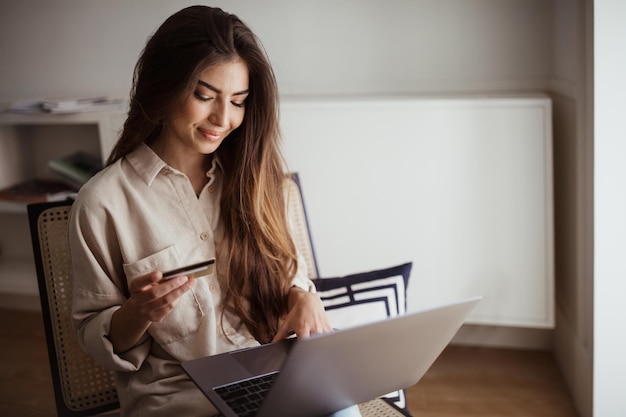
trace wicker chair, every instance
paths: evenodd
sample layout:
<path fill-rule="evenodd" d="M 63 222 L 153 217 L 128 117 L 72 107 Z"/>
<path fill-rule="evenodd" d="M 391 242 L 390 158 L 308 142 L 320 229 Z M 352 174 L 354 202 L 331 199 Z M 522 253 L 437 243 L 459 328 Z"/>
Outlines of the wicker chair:
<path fill-rule="evenodd" d="M 72 202 L 62 202 L 31 204 L 27 207 L 40 296 L 41 304 L 58 417 L 92 416 L 119 409 L 119 404 L 113 372 L 104 369 L 82 350 L 75 339 L 71 321 L 72 295 L 72 278 L 67 236 L 67 224 Z M 317 266 L 299 181 L 297 174 L 291 174 L 286 186 L 288 187 L 288 207 L 296 246 L 306 259 L 310 278 L 318 277 Z M 404 416 L 384 400 L 378 399 L 359 405 L 363 417 L 387 417 Z M 111 416 L 119 416 L 119 414 L 107 414 Z"/>
<path fill-rule="evenodd" d="M 28 214 L 45 332 L 58 417 L 68 417 L 91 416 L 118 409 L 119 405 L 113 372 L 104 369 L 82 350 L 74 336 L 71 320 L 72 296 L 72 279 L 70 259 L 67 238 L 67 223 L 71 206 L 70 202 L 63 202 L 32 204 L 28 205 Z"/>
<path fill-rule="evenodd" d="M 318 277 L 318 269 L 310 231 L 309 225 L 299 178 L 298 173 L 291 173 L 285 183 L 287 200 L 288 216 L 291 222 L 292 236 L 298 250 L 305 259 L 307 266 L 309 279 L 313 279 Z"/>

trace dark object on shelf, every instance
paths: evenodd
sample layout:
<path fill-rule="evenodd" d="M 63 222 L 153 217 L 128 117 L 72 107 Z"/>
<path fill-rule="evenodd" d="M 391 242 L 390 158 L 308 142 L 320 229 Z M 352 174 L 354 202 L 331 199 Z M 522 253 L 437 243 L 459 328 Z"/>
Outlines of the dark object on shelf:
<path fill-rule="evenodd" d="M 77 189 L 62 181 L 45 179 L 34 179 L 21 182 L 0 190 L 0 200 L 3 200 L 29 203 L 55 201 L 61 201 L 65 200 L 69 197 L 75 196 Z"/>

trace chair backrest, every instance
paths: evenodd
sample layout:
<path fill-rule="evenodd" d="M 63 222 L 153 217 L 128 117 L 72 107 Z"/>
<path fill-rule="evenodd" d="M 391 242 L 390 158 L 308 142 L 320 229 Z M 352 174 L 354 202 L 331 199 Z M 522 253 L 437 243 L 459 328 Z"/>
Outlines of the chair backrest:
<path fill-rule="evenodd" d="M 312 240 L 299 177 L 297 173 L 290 173 L 286 182 L 287 192 L 287 201 L 288 215 L 291 222 L 292 230 L 292 234 L 296 247 L 305 259 L 308 270 L 308 278 L 313 279 L 319 277 L 319 272 Z"/>
<path fill-rule="evenodd" d="M 58 417 L 91 416 L 119 408 L 118 399 L 113 372 L 103 368 L 81 349 L 75 337 L 71 320 L 72 298 L 72 280 L 71 265 L 68 244 L 67 224 L 72 201 L 64 202 L 29 204 L 28 213 L 41 305 Z"/>

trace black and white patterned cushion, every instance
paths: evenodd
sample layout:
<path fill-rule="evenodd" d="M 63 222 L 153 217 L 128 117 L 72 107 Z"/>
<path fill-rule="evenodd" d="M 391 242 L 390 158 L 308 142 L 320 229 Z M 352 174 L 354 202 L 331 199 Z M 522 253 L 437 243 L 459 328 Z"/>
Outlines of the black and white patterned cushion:
<path fill-rule="evenodd" d="M 406 294 L 412 263 L 408 263 L 384 269 L 332 278 L 320 278 L 313 280 L 326 310 L 332 326 L 338 329 L 343 329 L 403 314 L 406 312 Z M 384 398 L 409 416 L 404 389 L 399 391 L 388 394 Z"/>

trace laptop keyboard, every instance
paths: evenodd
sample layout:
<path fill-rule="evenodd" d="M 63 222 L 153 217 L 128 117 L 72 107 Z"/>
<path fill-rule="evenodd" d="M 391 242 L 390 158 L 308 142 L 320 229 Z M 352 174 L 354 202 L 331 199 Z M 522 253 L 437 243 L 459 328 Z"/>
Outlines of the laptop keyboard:
<path fill-rule="evenodd" d="M 214 390 L 230 407 L 239 417 L 251 417 L 255 415 L 269 390 L 278 372 L 268 374 L 216 388 Z"/>

